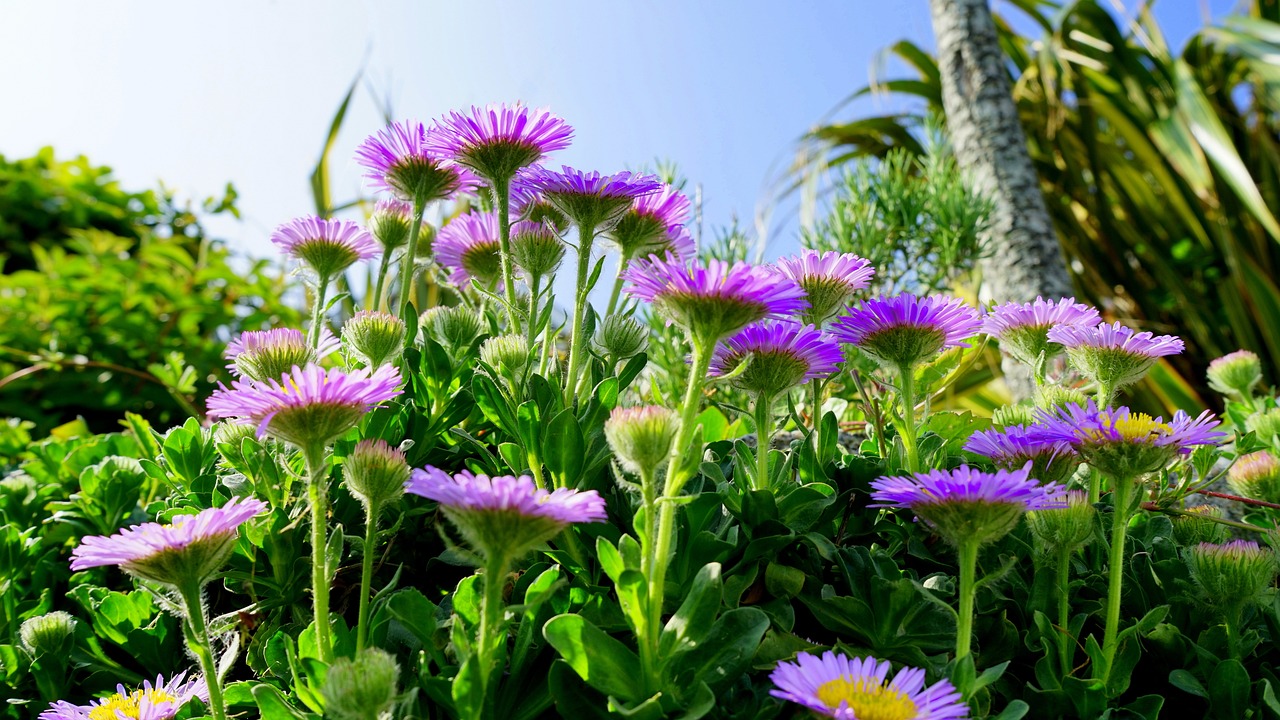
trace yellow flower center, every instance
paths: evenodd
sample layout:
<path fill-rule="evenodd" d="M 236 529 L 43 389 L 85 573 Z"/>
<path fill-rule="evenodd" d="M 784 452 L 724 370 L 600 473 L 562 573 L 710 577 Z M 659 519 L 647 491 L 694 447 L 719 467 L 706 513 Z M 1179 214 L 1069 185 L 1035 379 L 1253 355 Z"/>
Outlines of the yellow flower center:
<path fill-rule="evenodd" d="M 144 700 L 149 700 L 152 705 L 168 702 L 177 703 L 177 697 L 163 690 L 153 689 L 151 690 L 137 690 L 126 696 L 118 693 L 106 699 L 100 704 L 92 708 L 88 715 L 88 720 L 117 720 L 121 716 L 135 719 L 140 717 L 141 707 Z"/>
<path fill-rule="evenodd" d="M 891 686 L 859 679 L 855 681 L 846 676 L 842 676 L 822 684 L 816 691 L 817 699 L 829 708 L 836 709 L 843 703 L 850 709 L 858 720 L 910 720 L 917 716 L 917 707 L 907 694 Z"/>
<path fill-rule="evenodd" d="M 1172 433 L 1172 427 L 1166 423 L 1160 422 L 1145 413 L 1132 413 L 1127 416 L 1114 420 L 1106 413 L 1100 413 L 1099 420 L 1105 425 L 1111 425 L 1123 440 L 1130 442 L 1143 442 Z M 1092 439 L 1099 440 L 1106 440 L 1105 436 L 1095 432 Z"/>

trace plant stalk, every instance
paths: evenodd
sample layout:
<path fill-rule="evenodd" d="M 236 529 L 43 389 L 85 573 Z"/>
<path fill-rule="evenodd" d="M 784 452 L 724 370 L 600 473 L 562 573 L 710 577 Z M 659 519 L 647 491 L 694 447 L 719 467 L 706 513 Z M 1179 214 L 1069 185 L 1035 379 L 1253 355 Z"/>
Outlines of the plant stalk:
<path fill-rule="evenodd" d="M 329 607 L 329 577 L 327 563 L 327 468 L 323 467 L 323 449 L 304 449 L 308 473 L 308 495 L 312 518 L 312 570 L 313 612 L 316 629 L 316 641 L 321 660 L 327 664 L 333 660 Z"/>
<path fill-rule="evenodd" d="M 505 618 L 505 607 L 502 596 L 502 591 L 509 565 L 507 556 L 496 553 L 487 558 L 484 569 L 484 600 L 478 637 L 478 649 L 481 679 L 485 706 L 489 705 L 494 685 L 491 681 L 495 672 L 496 652 L 503 639 L 503 622 Z"/>
<path fill-rule="evenodd" d="M 389 270 L 391 255 L 391 251 L 385 248 L 380 263 L 374 292 L 372 309 L 376 310 L 380 310 L 384 307 L 386 300 L 384 296 L 385 288 L 385 281 Z"/>
<path fill-rule="evenodd" d="M 1065 546 L 1058 549 L 1057 558 L 1057 610 L 1059 630 L 1063 636 L 1059 643 L 1060 665 L 1063 677 L 1068 675 L 1071 668 L 1073 639 L 1070 634 L 1069 621 L 1069 593 L 1071 548 Z"/>
<path fill-rule="evenodd" d="M 214 720 L 227 720 L 221 682 L 211 648 L 210 638 L 201 598 L 202 590 L 199 584 L 178 588 L 184 601 L 187 617 L 193 637 L 192 647 L 200 664 L 209 691 L 209 708 Z"/>
<path fill-rule="evenodd" d="M 503 178 L 494 183 L 493 191 L 495 196 L 498 213 L 500 259 L 503 286 L 509 325 L 508 332 L 519 333 L 519 322 L 516 310 L 516 299 L 510 240 L 510 186 L 511 178 Z"/>
<path fill-rule="evenodd" d="M 770 488 L 769 455 L 773 434 L 773 421 L 771 409 L 773 400 L 770 396 L 762 394 L 755 398 L 755 418 L 757 433 L 757 447 L 756 452 L 757 468 L 755 476 L 754 490 L 764 490 Z"/>
<path fill-rule="evenodd" d="M 906 455 L 907 472 L 914 473 L 920 470 L 915 419 L 914 376 L 913 368 L 906 366 L 900 366 L 899 371 L 901 400 L 902 408 L 902 433 Z"/>
<path fill-rule="evenodd" d="M 318 347 L 320 336 L 321 323 L 323 322 L 323 310 L 327 294 L 327 290 L 330 278 L 326 277 L 320 277 L 316 291 L 308 337 L 309 344 L 313 349 Z"/>
<path fill-rule="evenodd" d="M 402 318 L 408 324 L 412 311 L 412 307 L 409 301 L 413 288 L 414 276 L 414 268 L 421 231 L 422 222 L 425 209 L 425 202 L 415 198 L 412 223 L 403 261 L 401 275 L 400 301 L 398 310 Z"/>
<path fill-rule="evenodd" d="M 1099 677 L 1095 672 L 1095 677 L 1106 680 L 1109 676 L 1118 647 L 1118 633 L 1120 618 L 1121 598 L 1125 552 L 1129 516 L 1128 507 L 1134 481 L 1128 478 L 1113 478 L 1113 522 L 1109 560 L 1109 573 L 1106 620 L 1104 632 L 1103 653 L 1106 666 Z"/>
<path fill-rule="evenodd" d="M 374 552 L 376 548 L 377 534 L 376 525 L 380 509 L 370 502 L 366 507 L 366 524 L 362 560 L 361 581 L 358 616 L 356 653 L 362 652 L 367 643 L 371 597 Z"/>
<path fill-rule="evenodd" d="M 579 226 L 579 240 L 575 300 L 571 329 L 568 366 L 564 387 L 566 407 L 572 407 L 573 394 L 576 388 L 584 342 L 581 336 L 588 291 L 587 285 L 590 266 L 591 248 L 594 238 L 595 227 Z"/>
<path fill-rule="evenodd" d="M 972 630 L 976 590 L 976 566 L 980 543 L 971 539 L 965 539 L 958 548 L 959 560 L 959 601 L 956 655 L 956 659 L 960 659 L 971 653 L 972 639 Z"/>

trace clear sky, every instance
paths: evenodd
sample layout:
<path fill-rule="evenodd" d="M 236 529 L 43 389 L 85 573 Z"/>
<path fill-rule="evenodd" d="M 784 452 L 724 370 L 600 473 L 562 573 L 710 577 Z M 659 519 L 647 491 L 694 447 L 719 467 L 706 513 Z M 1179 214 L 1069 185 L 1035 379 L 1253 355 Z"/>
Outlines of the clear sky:
<path fill-rule="evenodd" d="M 604 172 L 635 168 L 658 159 L 673 159 L 691 182 L 703 185 L 706 226 L 724 225 L 736 214 L 748 227 L 772 167 L 786 160 L 798 137 L 854 89 L 866 83 L 881 49 L 902 38 L 933 46 L 926 0 L 645 0 L 431 1 L 244 0 L 216 3 L 128 0 L 109 2 L 0 0 L 0 154 L 19 158 L 51 144 L 62 157 L 86 153 L 94 163 L 110 165 L 128 189 L 152 188 L 161 180 L 184 195 L 199 198 L 219 192 L 228 180 L 237 186 L 244 221 L 218 223 L 214 230 L 241 251 L 269 256 L 268 234 L 276 224 L 313 210 L 308 180 L 341 94 L 363 66 L 368 84 L 400 117 L 427 120 L 457 106 L 517 100 L 550 107 L 577 128 L 575 144 L 552 161 Z M 359 169 L 350 160 L 354 146 L 381 125 L 378 101 L 363 87 L 354 102 L 332 158 L 334 201 L 346 201 L 362 190 Z M 1209 14 L 1220 18 L 1235 0 L 1161 0 L 1156 10 L 1175 48 Z M 773 237 L 769 255 L 788 251 L 795 233 Z"/>

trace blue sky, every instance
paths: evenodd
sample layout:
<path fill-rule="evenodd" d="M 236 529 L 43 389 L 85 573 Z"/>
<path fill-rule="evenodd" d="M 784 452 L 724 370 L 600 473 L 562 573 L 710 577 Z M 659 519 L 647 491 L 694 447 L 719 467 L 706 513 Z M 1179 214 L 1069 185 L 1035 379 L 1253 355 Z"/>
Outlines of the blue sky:
<path fill-rule="evenodd" d="M 127 188 L 154 187 L 161 180 L 185 196 L 217 194 L 228 180 L 237 186 L 244 222 L 219 222 L 214 229 L 237 249 L 259 256 L 273 254 L 267 238 L 274 225 L 312 210 L 308 180 L 337 104 L 358 69 L 397 116 L 427 120 L 455 107 L 516 99 L 551 108 L 576 127 L 576 142 L 552 161 L 610 173 L 669 158 L 703 191 L 706 226 L 724 225 L 736 214 L 749 229 L 770 172 L 787 159 L 798 137 L 867 79 L 881 49 L 902 38 L 933 46 L 926 0 L 810 0 L 803 2 L 648 0 L 577 0 L 429 2 L 286 0 L 208 4 L 132 0 L 110 3 L 0 1 L 6 19 L 0 28 L 0 95 L 9 107 L 0 116 L 0 154 L 18 158 L 50 144 L 63 156 L 86 153 L 95 163 L 111 165 Z M 334 199 L 346 201 L 362 190 L 358 169 L 350 160 L 354 146 L 382 124 L 371 93 L 361 88 L 333 154 Z M 1220 18 L 1236 4 L 1234 0 L 1163 0 L 1155 6 L 1169 40 L 1176 48 L 1207 14 Z M 793 248 L 794 231 L 772 237 L 769 256 Z M 868 100 L 862 110 L 885 110 L 882 100 Z"/>

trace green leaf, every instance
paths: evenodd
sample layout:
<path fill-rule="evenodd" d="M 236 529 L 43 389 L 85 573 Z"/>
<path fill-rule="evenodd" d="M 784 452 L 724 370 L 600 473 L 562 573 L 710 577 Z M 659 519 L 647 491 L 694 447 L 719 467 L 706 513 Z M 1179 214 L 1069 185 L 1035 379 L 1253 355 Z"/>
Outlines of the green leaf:
<path fill-rule="evenodd" d="M 1210 705 L 1216 716 L 1224 718 L 1244 718 L 1249 707 L 1250 681 L 1248 672 L 1240 661 L 1232 659 L 1219 662 L 1211 677 L 1208 690 Z"/>
<path fill-rule="evenodd" d="M 261 713 L 262 720 L 306 720 L 307 716 L 290 705 L 285 698 L 275 687 L 265 684 L 260 684 L 253 687 L 252 694 Z"/>
<path fill-rule="evenodd" d="M 721 605 L 722 595 L 721 567 L 719 563 L 708 563 L 699 570 L 693 581 L 689 592 L 676 612 L 667 622 L 661 634 L 659 645 L 659 657 L 667 658 L 697 645 L 710 630 Z"/>
<path fill-rule="evenodd" d="M 577 419 L 570 410 L 566 409 L 556 415 L 547 426 L 543 446 L 543 460 L 548 470 L 554 476 L 556 487 L 575 488 L 580 484 L 586 453 L 586 443 Z"/>
<path fill-rule="evenodd" d="M 562 614 L 550 619 L 543 627 L 543 636 L 579 676 L 590 685 L 606 695 L 619 697 L 631 702 L 643 699 L 643 691 L 640 681 L 642 677 L 639 658 L 620 642 L 602 631 L 579 615 Z"/>
<path fill-rule="evenodd" d="M 1188 693 L 1204 699 L 1209 699 L 1208 693 L 1198 679 L 1187 670 L 1179 668 L 1170 672 L 1168 678 L 1169 683 L 1175 687 Z"/>
<path fill-rule="evenodd" d="M 694 687 L 703 682 L 716 691 L 737 680 L 755 653 L 770 623 L 767 615 L 757 607 L 731 609 L 719 618 L 703 640 L 690 650 L 673 659 L 667 674 L 674 685 L 683 688 Z"/>

